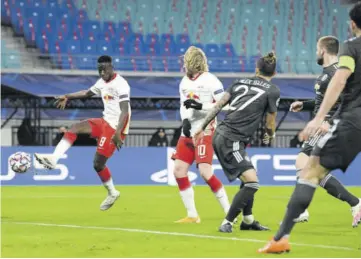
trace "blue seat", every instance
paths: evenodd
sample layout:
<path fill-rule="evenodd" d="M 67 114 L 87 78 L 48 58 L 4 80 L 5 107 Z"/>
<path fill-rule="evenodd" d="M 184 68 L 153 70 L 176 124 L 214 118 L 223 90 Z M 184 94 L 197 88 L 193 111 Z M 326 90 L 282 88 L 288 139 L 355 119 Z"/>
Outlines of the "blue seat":
<path fill-rule="evenodd" d="M 123 57 L 117 57 L 114 59 L 113 60 L 113 64 L 116 70 L 131 71 L 133 71 L 133 66 L 131 62 L 131 58 L 126 56 L 121 56 Z"/>
<path fill-rule="evenodd" d="M 101 34 L 102 30 L 101 31 L 101 26 L 99 21 L 86 21 L 88 22 L 84 22 L 83 25 L 84 34 L 87 36 L 88 35 L 92 35 L 96 38 Z"/>
<path fill-rule="evenodd" d="M 245 72 L 245 71 L 247 64 L 247 57 L 245 56 L 234 56 L 236 57 L 232 58 L 232 72 Z"/>
<path fill-rule="evenodd" d="M 174 47 L 173 45 L 163 44 L 165 45 L 161 45 L 160 48 L 160 55 L 167 56 L 171 56 L 175 54 Z"/>
<path fill-rule="evenodd" d="M 1 1 L 1 22 L 6 25 L 10 25 L 11 21 L 11 12 L 9 3 L 10 2 L 2 0 L 4 1 Z"/>
<path fill-rule="evenodd" d="M 129 51 L 129 45 L 122 42 L 115 42 L 113 45 L 114 54 L 117 55 L 121 56 L 130 54 Z"/>
<path fill-rule="evenodd" d="M 209 57 L 215 57 L 219 56 L 219 48 L 217 44 L 209 44 L 205 45 L 205 54 Z"/>
<path fill-rule="evenodd" d="M 97 42 L 97 47 L 99 55 L 107 55 L 112 56 L 114 53 L 113 47 L 111 43 L 111 42 L 103 40 Z"/>
<path fill-rule="evenodd" d="M 148 34 L 146 35 L 146 39 L 145 43 L 148 45 L 151 44 L 155 45 L 153 44 L 159 44 L 159 35 L 155 34 Z"/>
<path fill-rule="evenodd" d="M 82 51 L 82 52 L 84 55 L 95 56 L 97 55 L 97 48 L 95 42 L 87 41 L 85 42 L 83 42 Z"/>
<path fill-rule="evenodd" d="M 189 47 L 189 45 L 187 44 L 176 44 L 175 47 L 175 54 L 180 55 L 184 55 L 187 50 Z"/>
<path fill-rule="evenodd" d="M 134 56 L 140 55 L 144 55 L 144 48 L 142 44 L 138 44 L 140 45 L 131 45 L 129 48 L 130 54 Z"/>
<path fill-rule="evenodd" d="M 209 57 L 208 56 L 207 61 L 209 68 L 209 70 L 213 72 L 219 72 L 220 70 L 220 62 L 218 58 L 215 58 Z"/>
<path fill-rule="evenodd" d="M 73 55 L 78 55 L 82 53 L 82 50 L 80 41 L 70 40 L 69 39 L 66 43 L 67 47 L 67 53 Z"/>
<path fill-rule="evenodd" d="M 15 8 L 17 9 L 12 9 L 11 14 L 11 23 L 14 30 L 15 35 L 17 36 L 21 36 L 23 33 L 23 26 L 22 28 L 23 23 L 21 23 L 21 21 L 24 22 L 25 12 L 25 8 Z"/>
<path fill-rule="evenodd" d="M 36 35 L 38 34 L 39 30 L 38 31 L 39 25 L 38 17 L 36 15 L 25 20 L 24 26 L 23 31 L 24 29 L 24 36 L 27 46 L 34 47 L 36 46 Z"/>
<path fill-rule="evenodd" d="M 80 69 L 90 70 L 94 70 L 96 67 L 96 59 L 95 57 L 81 56 L 83 57 L 79 57 L 76 61 L 76 67 Z"/>
<path fill-rule="evenodd" d="M 132 35 L 129 39 L 130 44 L 137 45 L 135 44 L 140 45 L 144 45 L 144 42 L 143 35 L 139 33 L 136 33 Z"/>
<path fill-rule="evenodd" d="M 116 38 L 117 33 L 118 33 L 116 25 L 114 22 L 113 22 L 108 21 L 103 24 L 103 28 L 102 32 L 103 34 L 107 34 L 108 33 L 111 38 Z"/>
<path fill-rule="evenodd" d="M 162 45 L 167 44 L 174 45 L 175 43 L 174 37 L 173 34 L 162 34 L 161 37 L 161 41 L 160 39 Z"/>
<path fill-rule="evenodd" d="M 233 45 L 231 44 L 221 44 L 220 49 L 220 51 L 219 51 L 222 56 L 233 56 L 235 55 L 235 51 Z"/>
<path fill-rule="evenodd" d="M 132 30 L 131 25 L 127 22 L 120 22 L 116 28 L 117 28 L 117 33 L 120 34 L 132 34 Z"/>
<path fill-rule="evenodd" d="M 177 34 L 176 39 L 176 44 L 183 45 L 185 44 L 190 45 L 190 41 L 189 36 L 188 34 Z"/>
<path fill-rule="evenodd" d="M 154 56 L 159 54 L 160 52 L 160 50 L 159 45 L 155 45 L 151 43 L 150 44 L 146 44 L 145 49 L 145 54 L 147 55 Z"/>
<path fill-rule="evenodd" d="M 219 71 L 222 72 L 232 72 L 232 58 L 224 58 L 219 60 Z"/>

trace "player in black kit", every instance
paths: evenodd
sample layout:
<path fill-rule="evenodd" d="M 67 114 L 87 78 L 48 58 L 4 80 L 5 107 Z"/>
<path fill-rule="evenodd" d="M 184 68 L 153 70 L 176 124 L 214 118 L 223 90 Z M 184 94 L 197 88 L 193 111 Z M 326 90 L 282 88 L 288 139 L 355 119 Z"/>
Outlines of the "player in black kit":
<path fill-rule="evenodd" d="M 229 109 L 224 120 L 217 127 L 213 139 L 213 144 L 214 150 L 225 173 L 230 182 L 238 178 L 243 182 L 243 185 L 234 198 L 228 213 L 222 223 L 219 229 L 220 232 L 232 232 L 232 225 L 235 219 L 247 205 L 249 201 L 254 199 L 255 194 L 259 188 L 258 178 L 255 170 L 245 150 L 252 136 L 267 112 L 266 123 L 266 132 L 263 138 L 263 143 L 268 144 L 274 136 L 275 130 L 277 108 L 280 96 L 280 91 L 278 87 L 270 83 L 271 78 L 275 75 L 276 63 L 276 58 L 272 52 L 257 61 L 256 76 L 251 78 L 243 78 L 235 81 L 226 91 L 221 99 L 207 115 L 204 122 L 199 130 L 195 133 L 195 142 L 199 139 L 207 125 L 212 121 L 225 105 L 229 104 Z M 245 227 L 245 223 L 243 221 L 240 228 Z M 259 230 L 269 230 L 264 227 Z"/>
<path fill-rule="evenodd" d="M 327 177 L 330 171 L 336 169 L 340 169 L 345 172 L 350 164 L 361 151 L 361 2 L 353 6 L 349 13 L 351 20 L 350 22 L 351 28 L 356 37 L 348 40 L 341 47 L 339 53 L 339 66 L 327 89 L 321 105 L 316 115 L 313 120 L 309 122 L 303 132 L 305 140 L 321 129 L 322 124 L 328 114 L 340 96 L 342 101 L 340 113 L 328 133 L 322 137 L 313 150 L 305 168 L 302 169 L 297 184 L 288 204 L 286 214 L 281 225 L 279 230 L 271 241 L 263 248 L 257 251 L 261 253 L 280 253 L 290 251 L 289 236 L 295 224 L 294 219 L 298 217 L 310 204 L 318 184 Z M 360 223 L 361 215 L 361 201 L 354 208 L 352 212 L 353 218 L 352 226 L 355 227 Z"/>
<path fill-rule="evenodd" d="M 324 98 L 324 96 L 328 86 L 338 67 L 338 58 L 337 56 L 339 48 L 339 42 L 337 38 L 332 36 L 326 36 L 319 39 L 317 43 L 317 63 L 323 67 L 323 72 L 316 80 L 315 86 L 316 98 L 312 100 L 303 102 L 298 101 L 291 104 L 290 111 L 297 112 L 307 107 L 313 108 L 313 115 L 316 115 Z M 359 202 L 359 199 L 347 191 L 343 185 L 331 174 L 330 174 L 320 182 L 320 186 L 326 189 L 328 193 L 336 198 L 346 202 L 352 207 L 356 206 Z M 304 168 L 314 147 L 322 136 L 322 134 L 317 134 L 304 142 L 301 152 L 297 155 L 296 164 L 297 174 Z M 331 124 L 332 126 L 333 117 L 337 115 L 335 114 L 340 106 L 340 98 L 326 116 L 323 125 L 327 130 Z M 309 218 L 309 214 L 307 210 L 303 212 L 293 221 L 298 222 L 306 222 Z"/>

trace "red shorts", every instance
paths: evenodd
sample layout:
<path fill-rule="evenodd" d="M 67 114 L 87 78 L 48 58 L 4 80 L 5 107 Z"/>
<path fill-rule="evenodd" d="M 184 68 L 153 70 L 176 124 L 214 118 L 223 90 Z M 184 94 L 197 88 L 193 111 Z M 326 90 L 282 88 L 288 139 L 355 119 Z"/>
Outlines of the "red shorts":
<path fill-rule="evenodd" d="M 203 163 L 212 164 L 213 158 L 213 154 L 214 152 L 212 144 L 212 136 L 207 135 L 200 139 L 195 147 L 192 138 L 188 138 L 183 136 L 180 137 L 178 141 L 175 153 L 172 155 L 172 159 L 175 160 L 177 159 L 192 165 L 195 159 L 197 165 Z"/>
<path fill-rule="evenodd" d="M 103 118 L 96 118 L 94 119 L 89 119 L 87 120 L 89 124 L 91 127 L 91 137 L 96 138 L 97 140 L 97 153 L 98 153 L 106 157 L 110 158 L 116 149 L 116 147 L 111 140 L 115 132 L 115 128 L 114 130 Z M 121 134 L 121 138 L 123 142 L 124 141 L 126 136 L 127 135 Z"/>

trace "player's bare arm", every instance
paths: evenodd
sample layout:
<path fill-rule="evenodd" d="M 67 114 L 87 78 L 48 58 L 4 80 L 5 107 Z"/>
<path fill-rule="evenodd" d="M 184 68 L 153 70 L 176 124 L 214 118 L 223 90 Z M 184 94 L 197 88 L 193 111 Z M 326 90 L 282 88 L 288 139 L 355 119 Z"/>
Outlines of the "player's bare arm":
<path fill-rule="evenodd" d="M 272 140 L 275 136 L 276 124 L 276 120 L 277 112 L 272 112 L 274 113 L 267 113 L 266 118 L 265 133 L 263 137 L 263 143 L 268 145 Z"/>
<path fill-rule="evenodd" d="M 87 98 L 91 97 L 95 95 L 91 90 L 84 90 L 64 95 L 55 97 L 56 101 L 55 104 L 57 108 L 61 109 L 65 109 L 66 104 L 68 100 L 72 99 L 76 99 Z"/>
<path fill-rule="evenodd" d="M 321 105 L 319 110 L 316 115 L 314 119 L 309 122 L 305 128 L 302 134 L 302 139 L 306 140 L 311 136 L 315 134 L 320 128 L 326 116 L 334 105 L 340 96 L 346 84 L 347 80 L 350 76 L 353 73 L 351 69 L 345 68 L 339 68 L 336 72 L 330 83 L 328 87 Z"/>
<path fill-rule="evenodd" d="M 119 117 L 119 122 L 115 133 L 113 137 L 112 136 L 112 140 L 114 144 L 117 147 L 118 151 L 121 147 L 123 143 L 120 136 L 121 136 L 122 131 L 128 122 L 129 114 L 129 101 L 123 101 L 119 103 L 119 108 L 120 106 L 121 113 Z"/>
<path fill-rule="evenodd" d="M 222 97 L 208 113 L 200 129 L 197 130 L 194 136 L 195 142 L 200 136 L 204 129 L 205 130 L 208 125 L 217 115 L 222 109 L 224 106 L 228 104 L 231 97 L 231 95 L 227 92 L 225 92 Z"/>

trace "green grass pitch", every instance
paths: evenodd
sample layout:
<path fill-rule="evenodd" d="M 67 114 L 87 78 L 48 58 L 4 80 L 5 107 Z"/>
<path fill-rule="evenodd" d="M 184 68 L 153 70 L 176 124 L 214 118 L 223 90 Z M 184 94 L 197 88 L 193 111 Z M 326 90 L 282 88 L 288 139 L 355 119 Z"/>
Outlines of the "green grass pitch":
<path fill-rule="evenodd" d="M 349 206 L 329 196 L 323 189 L 319 188 L 310 207 L 310 222 L 296 225 L 291 237 L 292 247 L 291 253 L 284 255 L 260 255 L 256 253 L 276 231 L 285 211 L 286 206 L 293 187 L 262 187 L 257 194 L 254 209 L 254 214 L 257 220 L 271 228 L 271 232 L 258 232 L 240 231 L 236 225 L 232 234 L 217 233 L 217 229 L 224 216 L 218 203 L 207 186 L 195 186 L 196 204 L 202 220 L 202 224 L 180 225 L 173 222 L 186 215 L 176 187 L 160 186 L 117 186 L 122 195 L 113 208 L 105 212 L 99 211 L 99 206 L 106 193 L 102 186 L 83 187 L 1 187 L 1 194 L 1 229 L 2 239 L 1 243 L 2 257 L 357 257 L 361 258 L 361 227 L 351 228 L 352 219 Z M 231 199 L 237 190 L 236 186 L 226 188 Z M 348 188 L 357 196 L 361 196 L 361 187 Z"/>

